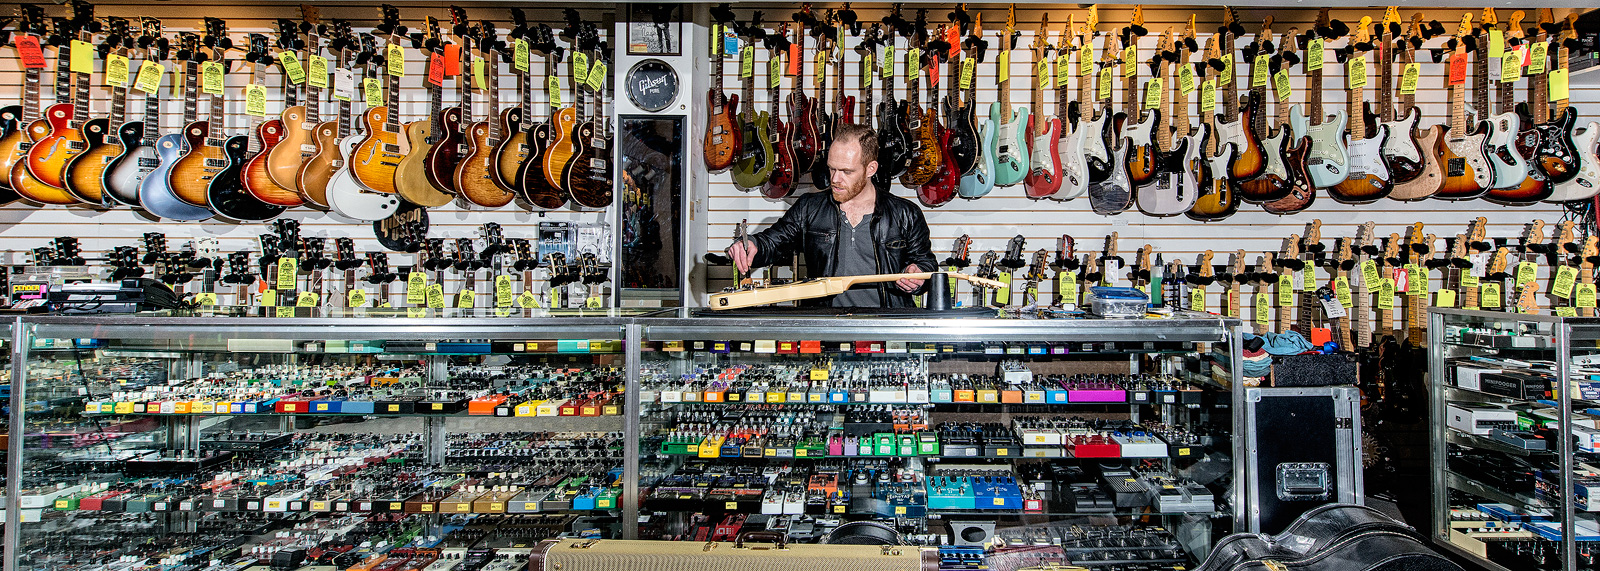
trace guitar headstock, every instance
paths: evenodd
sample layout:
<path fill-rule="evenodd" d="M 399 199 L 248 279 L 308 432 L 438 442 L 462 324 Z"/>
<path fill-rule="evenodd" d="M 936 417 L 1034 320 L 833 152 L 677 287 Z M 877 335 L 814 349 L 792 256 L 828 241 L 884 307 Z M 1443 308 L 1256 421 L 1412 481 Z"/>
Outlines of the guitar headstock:
<path fill-rule="evenodd" d="M 1200 256 L 1198 262 L 1198 273 L 1200 278 L 1215 278 L 1215 271 L 1213 266 L 1214 254 L 1213 250 L 1206 250 Z M 1210 280 L 1203 283 L 1210 284 Z"/>
<path fill-rule="evenodd" d="M 134 38 L 131 32 L 131 25 L 128 19 L 114 16 L 105 18 L 107 32 L 101 49 L 125 55 L 134 45 Z"/>
<path fill-rule="evenodd" d="M 1349 238 L 1338 238 L 1337 245 L 1332 259 L 1336 263 L 1338 268 L 1347 271 L 1353 267 L 1354 259 L 1354 253 L 1353 240 Z"/>
<path fill-rule="evenodd" d="M 969 235 L 964 234 L 955 240 L 952 248 L 950 257 L 946 259 L 944 265 L 959 268 L 964 268 L 970 265 L 970 248 L 972 241 Z"/>
<path fill-rule="evenodd" d="M 390 283 L 399 277 L 397 274 L 391 271 L 388 262 L 387 253 L 381 252 L 370 252 L 366 254 L 366 259 L 370 272 L 364 279 L 369 283 L 374 284 Z"/>
<path fill-rule="evenodd" d="M 141 261 L 145 264 L 152 264 L 167 252 L 166 236 L 162 233 L 154 232 L 148 232 L 143 235 L 142 240 L 145 253 Z"/>
<path fill-rule="evenodd" d="M 513 255 L 515 259 L 512 267 L 518 271 L 525 271 L 535 269 L 538 265 L 539 261 L 532 248 L 531 243 L 528 239 L 518 238 L 511 240 Z"/>
<path fill-rule="evenodd" d="M 1430 247 L 1430 243 L 1425 241 L 1424 226 L 1422 222 L 1415 222 L 1408 228 L 1405 240 L 1410 251 L 1415 254 L 1427 254 Z"/>
<path fill-rule="evenodd" d="M 1400 266 L 1404 261 L 1401 257 L 1401 253 L 1402 239 L 1400 233 L 1391 233 L 1386 240 L 1383 255 L 1380 261 L 1385 264 L 1392 266 Z"/>
<path fill-rule="evenodd" d="M 1526 13 L 1521 10 L 1517 10 L 1509 17 L 1505 32 L 1506 39 L 1520 39 L 1526 37 L 1522 27 L 1523 22 L 1526 18 Z"/>
<path fill-rule="evenodd" d="M 605 269 L 599 264 L 597 255 L 592 252 L 583 252 L 579 258 L 579 273 L 583 282 L 589 284 L 596 284 L 603 283 L 608 280 L 608 275 Z"/>
<path fill-rule="evenodd" d="M 1573 253 L 1574 254 L 1578 252 L 1578 246 L 1576 242 L 1576 236 L 1574 232 L 1575 222 L 1571 220 L 1567 220 L 1558 224 L 1554 239 L 1552 253 L 1558 254 L 1561 252 Z"/>
<path fill-rule="evenodd" d="M 299 231 L 299 221 L 291 219 L 280 219 L 273 221 L 272 225 L 277 243 L 278 249 L 287 250 L 294 248 L 298 244 L 300 236 Z"/>
<path fill-rule="evenodd" d="M 1273 36 L 1272 26 L 1274 18 L 1270 15 L 1265 18 L 1261 27 L 1254 39 L 1253 43 L 1263 49 L 1273 41 Z"/>
<path fill-rule="evenodd" d="M 1048 266 L 1048 252 L 1044 247 L 1035 252 L 1029 265 L 1026 276 L 1029 281 L 1036 282 L 1040 282 L 1048 278 L 1046 271 Z"/>
<path fill-rule="evenodd" d="M 1475 30 L 1473 23 L 1473 14 L 1470 12 L 1464 12 L 1458 24 L 1455 35 L 1458 39 L 1471 35 Z"/>
<path fill-rule="evenodd" d="M 1149 279 L 1150 274 L 1152 267 L 1152 259 L 1153 249 L 1150 244 L 1146 244 L 1137 249 L 1136 254 L 1136 262 L 1132 273 L 1135 278 L 1140 279 Z"/>
<path fill-rule="evenodd" d="M 1231 261 L 1229 274 L 1234 283 L 1243 283 L 1249 280 L 1246 270 L 1246 253 L 1244 249 L 1239 249 L 1231 255 Z"/>
<path fill-rule="evenodd" d="M 1451 246 L 1449 257 L 1450 263 L 1454 265 L 1459 260 L 1466 261 L 1470 268 L 1470 262 L 1467 258 L 1467 244 L 1468 240 L 1466 234 L 1458 234 Z"/>
<path fill-rule="evenodd" d="M 1378 254 L 1378 248 L 1375 244 L 1375 223 L 1371 221 L 1362 223 L 1358 228 L 1355 240 L 1354 247 L 1369 256 Z"/>
<path fill-rule="evenodd" d="M 1402 22 L 1397 5 L 1392 5 L 1387 7 L 1384 15 L 1381 21 L 1381 26 L 1386 30 L 1390 30 L 1392 26 L 1397 26 Z"/>
<path fill-rule="evenodd" d="M 20 4 L 17 9 L 17 13 L 19 20 L 16 31 L 21 34 L 35 36 L 41 36 L 46 35 L 50 19 L 45 16 L 42 6 L 31 4 Z"/>
<path fill-rule="evenodd" d="M 315 6 L 307 4 L 300 4 L 299 9 L 305 26 L 301 30 L 307 33 L 313 32 L 320 25 L 320 9 Z"/>
<path fill-rule="evenodd" d="M 1015 4 L 1010 4 L 1007 9 L 1007 16 L 1005 29 L 1003 33 L 1002 40 L 1008 42 L 1013 41 L 1017 33 L 1016 25 Z"/>
<path fill-rule="evenodd" d="M 1037 61 L 1043 61 L 1052 46 L 1048 41 L 1049 31 L 1048 32 L 1049 20 L 1048 13 L 1045 13 L 1042 17 L 1039 27 L 1035 34 L 1033 43 L 1031 47 Z"/>
<path fill-rule="evenodd" d="M 1092 4 L 1086 8 L 1087 13 L 1086 20 L 1081 31 L 1085 39 L 1091 38 L 1098 33 L 1097 28 L 1100 22 L 1098 14 L 1098 4 Z"/>
<path fill-rule="evenodd" d="M 1499 21 L 1498 21 L 1495 9 L 1491 7 L 1485 7 L 1482 11 L 1480 21 L 1481 19 L 1481 29 L 1485 31 L 1492 29 L 1498 25 Z"/>
<path fill-rule="evenodd" d="M 1183 33 L 1183 39 L 1188 51 L 1194 51 L 1198 49 L 1197 38 L 1197 27 L 1196 25 L 1197 15 L 1192 12 Z"/>
<path fill-rule="evenodd" d="M 1113 232 L 1106 237 L 1100 261 L 1108 261 L 1115 260 L 1120 267 L 1126 263 L 1119 254 L 1118 247 L 1118 232 Z M 1105 264 L 1101 267 L 1109 267 L 1109 264 Z"/>
<path fill-rule="evenodd" d="M 1212 34 L 1207 41 L 1204 53 L 1204 58 L 1208 61 L 1220 61 L 1222 56 L 1221 47 L 1221 33 L 1217 34 Z M 1216 71 L 1212 66 L 1206 65 L 1206 76 L 1208 76 Z"/>
<path fill-rule="evenodd" d="M 1589 235 L 1584 238 L 1581 253 L 1583 263 L 1592 265 L 1600 262 L 1600 237 L 1593 235 Z"/>
<path fill-rule="evenodd" d="M 1326 248 L 1322 243 L 1321 229 L 1322 223 L 1320 219 L 1314 219 L 1307 224 L 1302 244 L 1304 252 L 1317 253 L 1322 251 Z"/>
<path fill-rule="evenodd" d="M 979 260 L 976 273 L 979 277 L 983 277 L 993 279 L 997 274 L 996 264 L 999 258 L 997 253 L 991 250 L 985 253 Z"/>
<path fill-rule="evenodd" d="M 1130 23 L 1133 28 L 1143 28 L 1145 25 L 1145 19 L 1142 4 L 1136 4 L 1134 7 Z M 1136 35 L 1143 35 L 1136 31 L 1135 32 Z"/>
<path fill-rule="evenodd" d="M 506 248 L 504 242 L 503 231 L 501 226 L 493 221 L 482 225 L 479 230 L 479 233 L 484 245 L 479 255 L 484 259 L 489 259 L 503 252 Z"/>
<path fill-rule="evenodd" d="M 1470 222 L 1466 236 L 1469 246 L 1474 250 L 1479 252 L 1488 251 L 1492 245 L 1486 239 L 1486 229 L 1487 221 L 1486 217 L 1479 217 Z"/>
<path fill-rule="evenodd" d="M 1301 247 L 1302 241 L 1299 235 L 1295 234 L 1291 234 L 1284 242 L 1278 255 L 1276 263 L 1285 267 L 1297 270 L 1304 265 L 1298 259 L 1301 253 Z"/>
<path fill-rule="evenodd" d="M 325 255 L 325 239 L 320 237 L 302 237 L 299 242 L 300 268 L 321 270 L 331 266 L 332 260 Z"/>
<path fill-rule="evenodd" d="M 348 237 L 339 237 L 335 239 L 335 257 L 332 265 L 337 269 L 343 271 L 348 271 L 360 266 L 362 264 L 362 260 L 356 256 L 353 239 Z"/>
<path fill-rule="evenodd" d="M 70 28 L 82 33 L 99 32 L 99 26 L 94 17 L 94 5 L 84 0 L 71 0 L 69 4 L 68 24 Z"/>
<path fill-rule="evenodd" d="M 398 37 L 404 35 L 405 29 L 401 24 L 399 10 L 395 6 L 387 4 L 380 5 L 380 23 L 373 29 L 376 35 L 390 36 L 391 41 L 397 41 Z"/>
<path fill-rule="evenodd" d="M 1545 250 L 1544 239 L 1544 227 L 1545 223 L 1541 220 L 1535 220 L 1525 226 L 1524 232 L 1521 238 L 1525 250 L 1539 252 Z"/>
<path fill-rule="evenodd" d="M 1013 237 L 1007 244 L 1005 255 L 1000 262 L 1001 265 L 1014 270 L 1021 268 L 1026 264 L 1022 257 L 1026 242 L 1025 237 L 1019 234 Z"/>
<path fill-rule="evenodd" d="M 1491 279 L 1498 279 L 1502 280 L 1507 277 L 1506 273 L 1509 255 L 1509 247 L 1498 247 L 1491 256 L 1486 268 L 1487 277 Z"/>
<path fill-rule="evenodd" d="M 245 61 L 263 66 L 274 60 L 269 53 L 268 39 L 265 35 L 252 33 L 246 35 L 248 49 L 244 57 Z"/>
<path fill-rule="evenodd" d="M 1081 25 L 1077 24 L 1075 15 L 1071 15 L 1067 26 L 1062 29 L 1058 36 L 1058 40 L 1055 47 L 1058 53 L 1068 53 L 1072 48 L 1074 39 L 1086 37 Z"/>
<path fill-rule="evenodd" d="M 249 251 L 240 251 L 229 254 L 225 263 L 226 269 L 222 281 L 229 284 L 244 286 L 253 284 L 256 280 L 256 275 L 251 271 L 250 256 Z"/>
<path fill-rule="evenodd" d="M 1080 265 L 1075 248 L 1075 239 L 1068 235 L 1064 234 L 1058 240 L 1056 266 L 1062 270 L 1074 270 L 1078 269 Z"/>
<path fill-rule="evenodd" d="M 1372 18 L 1369 16 L 1363 16 L 1355 29 L 1350 42 L 1351 47 L 1360 44 L 1367 44 L 1371 42 L 1372 38 Z M 1368 50 L 1356 48 L 1355 54 L 1363 53 Z"/>
<path fill-rule="evenodd" d="M 221 53 L 232 48 L 232 41 L 227 35 L 227 23 L 220 18 L 208 17 L 204 19 L 204 35 L 201 40 L 201 45 L 211 49 L 213 59 L 220 60 Z"/>
<path fill-rule="evenodd" d="M 451 267 L 457 271 L 461 272 L 474 271 L 482 267 L 482 263 L 477 254 L 471 238 L 456 238 L 453 243 L 453 254 Z"/>

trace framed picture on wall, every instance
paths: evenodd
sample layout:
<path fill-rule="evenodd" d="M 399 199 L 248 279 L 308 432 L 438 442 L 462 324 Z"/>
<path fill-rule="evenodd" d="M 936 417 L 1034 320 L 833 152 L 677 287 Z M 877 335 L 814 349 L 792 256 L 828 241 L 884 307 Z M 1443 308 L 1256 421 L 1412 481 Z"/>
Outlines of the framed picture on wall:
<path fill-rule="evenodd" d="M 627 53 L 633 55 L 680 55 L 681 46 L 681 30 L 682 4 L 642 4 L 636 3 L 629 6 Z"/>

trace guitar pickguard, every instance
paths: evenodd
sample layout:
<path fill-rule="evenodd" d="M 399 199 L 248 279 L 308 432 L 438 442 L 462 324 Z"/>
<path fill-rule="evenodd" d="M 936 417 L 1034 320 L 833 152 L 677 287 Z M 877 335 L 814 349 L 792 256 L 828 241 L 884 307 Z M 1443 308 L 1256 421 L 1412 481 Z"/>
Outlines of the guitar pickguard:
<path fill-rule="evenodd" d="M 1348 155 L 1343 141 L 1347 117 L 1343 110 L 1337 112 L 1317 125 L 1309 125 L 1309 119 L 1300 113 L 1300 107 L 1296 106 L 1291 112 L 1291 123 L 1296 138 L 1309 137 L 1311 141 L 1311 146 L 1306 163 L 1306 170 L 1315 188 L 1325 188 L 1343 182 L 1349 175 Z"/>

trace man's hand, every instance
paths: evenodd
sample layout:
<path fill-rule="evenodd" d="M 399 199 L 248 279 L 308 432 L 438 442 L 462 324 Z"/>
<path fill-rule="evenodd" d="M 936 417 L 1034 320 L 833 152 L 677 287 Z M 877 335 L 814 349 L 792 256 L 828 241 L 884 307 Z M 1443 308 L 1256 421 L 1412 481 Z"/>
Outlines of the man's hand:
<path fill-rule="evenodd" d="M 914 291 L 922 285 L 926 281 L 921 279 L 902 278 L 896 281 L 896 285 L 906 292 L 910 292 Z M 901 273 L 922 273 L 923 270 L 915 264 L 909 264 Z"/>
<path fill-rule="evenodd" d="M 732 259 L 737 270 L 741 274 L 748 273 L 758 249 L 756 244 L 752 241 L 748 240 L 744 240 L 732 244 L 726 251 L 730 258 Z"/>

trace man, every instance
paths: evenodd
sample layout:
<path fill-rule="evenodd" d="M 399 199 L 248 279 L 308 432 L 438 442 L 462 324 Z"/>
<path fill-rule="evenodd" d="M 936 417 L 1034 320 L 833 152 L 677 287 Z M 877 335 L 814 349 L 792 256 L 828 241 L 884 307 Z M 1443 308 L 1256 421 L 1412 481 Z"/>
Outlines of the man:
<path fill-rule="evenodd" d="M 875 188 L 870 181 L 877 169 L 877 135 L 865 125 L 849 124 L 836 129 L 828 154 L 831 191 L 803 194 L 773 226 L 729 247 L 727 252 L 741 273 L 791 258 L 797 248 L 804 256 L 810 277 L 930 272 L 936 267 L 926 222 L 918 205 Z M 901 279 L 892 283 L 861 284 L 829 299 L 811 301 L 807 305 L 895 308 L 914 306 L 913 295 L 922 293 L 925 280 Z"/>

